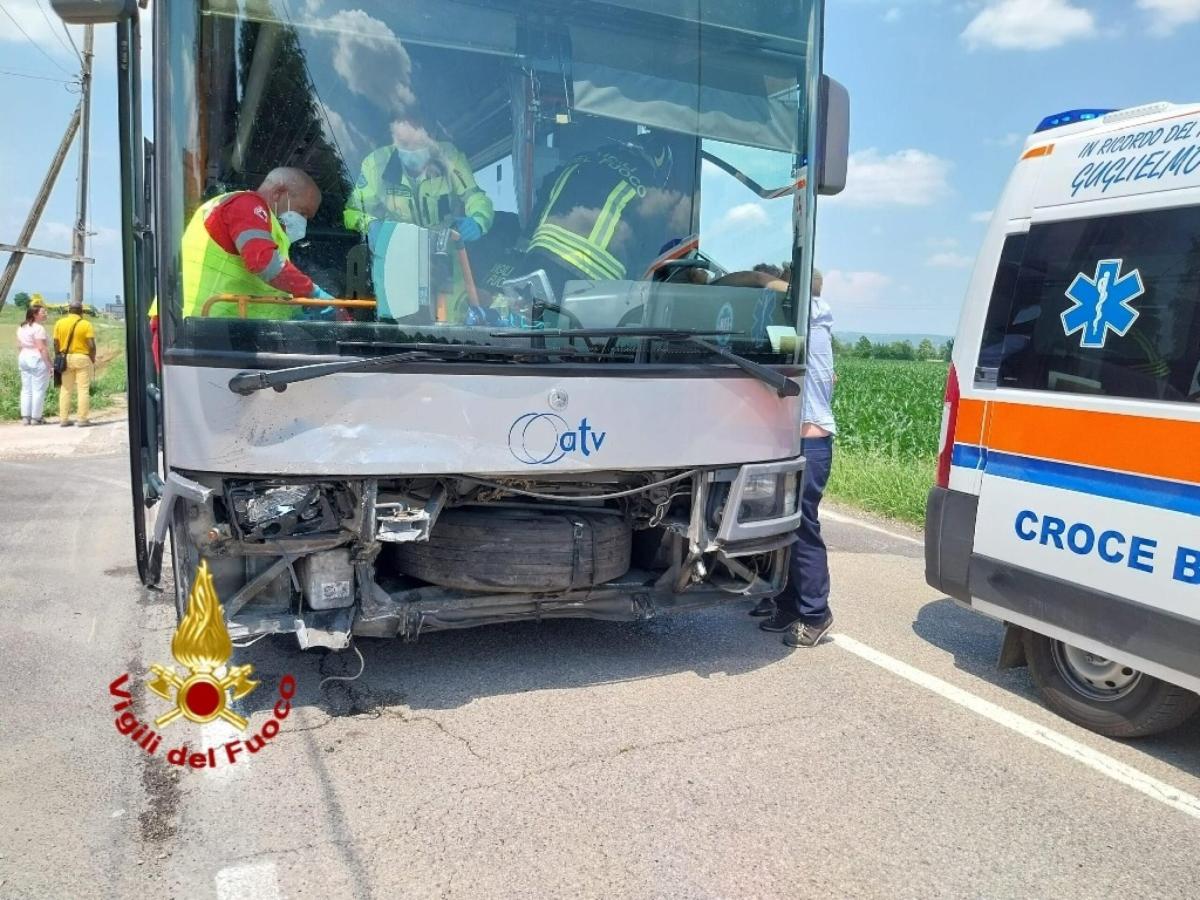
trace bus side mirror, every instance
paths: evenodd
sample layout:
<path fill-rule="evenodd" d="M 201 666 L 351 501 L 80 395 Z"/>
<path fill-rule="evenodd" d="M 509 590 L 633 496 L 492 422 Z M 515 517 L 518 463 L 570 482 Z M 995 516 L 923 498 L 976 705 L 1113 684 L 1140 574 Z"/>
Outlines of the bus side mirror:
<path fill-rule="evenodd" d="M 818 170 L 817 193 L 826 196 L 839 194 L 846 188 L 849 150 L 850 102 L 848 90 L 840 82 L 822 74 L 819 97 L 817 135 Z"/>
<path fill-rule="evenodd" d="M 54 11 L 66 24 L 111 24 L 120 22 L 133 16 L 137 10 L 137 0 L 49 0 Z"/>

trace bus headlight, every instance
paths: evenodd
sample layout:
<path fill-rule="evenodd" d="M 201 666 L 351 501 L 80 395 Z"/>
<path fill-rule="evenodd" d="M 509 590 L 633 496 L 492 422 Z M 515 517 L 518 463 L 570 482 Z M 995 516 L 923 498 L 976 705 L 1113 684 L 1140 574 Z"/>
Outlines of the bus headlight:
<path fill-rule="evenodd" d="M 725 504 L 717 534 L 717 541 L 727 544 L 775 537 L 795 530 L 799 524 L 799 494 L 804 464 L 803 456 L 784 461 L 743 465 L 730 486 L 728 500 Z"/>
<path fill-rule="evenodd" d="M 738 522 L 752 522 L 792 516 L 797 508 L 797 478 L 795 472 L 781 474 L 771 473 L 760 473 L 749 476 L 744 482 L 738 516 Z"/>

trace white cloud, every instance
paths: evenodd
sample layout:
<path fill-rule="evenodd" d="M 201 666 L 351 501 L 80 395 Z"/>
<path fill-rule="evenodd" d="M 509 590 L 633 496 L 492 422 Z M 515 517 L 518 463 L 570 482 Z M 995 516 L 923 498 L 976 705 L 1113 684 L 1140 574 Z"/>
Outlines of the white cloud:
<path fill-rule="evenodd" d="M 959 241 L 957 238 L 949 237 L 947 238 L 930 238 L 926 243 L 932 248 L 938 250 L 951 250 L 958 247 Z"/>
<path fill-rule="evenodd" d="M 387 24 L 358 9 L 340 11 L 326 20 L 314 19 L 309 21 L 327 26 L 338 35 L 333 57 L 334 68 L 352 92 L 371 99 L 393 114 L 399 115 L 417 103 L 411 87 L 412 62 L 404 46 Z"/>
<path fill-rule="evenodd" d="M 960 269 L 969 268 L 974 261 L 971 257 L 952 251 L 947 251 L 934 254 L 926 260 L 926 265 L 933 268 L 954 269 Z"/>
<path fill-rule="evenodd" d="M 902 17 L 902 10 L 898 7 L 892 7 L 884 15 L 883 20 L 888 23 L 894 23 L 899 21 Z"/>
<path fill-rule="evenodd" d="M 971 222 L 979 224 L 986 224 L 990 222 L 993 215 L 993 210 L 973 212 L 970 217 Z"/>
<path fill-rule="evenodd" d="M 1200 0 L 1137 0 L 1137 7 L 1149 14 L 1151 19 L 1150 28 L 1151 33 L 1161 36 L 1167 36 L 1173 33 L 1177 28 L 1200 20 Z"/>
<path fill-rule="evenodd" d="M 745 203 L 733 207 L 726 214 L 722 224 L 729 227 L 736 226 L 763 226 L 769 224 L 769 217 L 766 211 L 756 203 Z"/>
<path fill-rule="evenodd" d="M 1071 0 L 992 0 L 967 26 L 961 35 L 971 49 L 987 46 L 1003 49 L 1042 50 L 1060 46 L 1073 40 L 1091 37 L 1097 33 L 1096 19 L 1089 10 L 1072 4 Z"/>
<path fill-rule="evenodd" d="M 948 176 L 951 165 L 949 161 L 920 150 L 906 149 L 886 156 L 873 148 L 850 154 L 846 190 L 832 201 L 856 207 L 905 206 L 929 206 L 949 193 Z"/>
<path fill-rule="evenodd" d="M 323 102 L 318 102 L 323 114 L 322 129 L 326 139 L 332 141 L 343 159 L 351 160 L 360 158 L 370 151 L 372 142 L 359 128 L 348 122 L 339 112 Z"/>
<path fill-rule="evenodd" d="M 866 303 L 880 300 L 893 283 L 893 278 L 883 273 L 872 271 L 848 271 L 835 269 L 823 273 L 824 277 L 823 295 L 832 301 L 843 303 Z"/>

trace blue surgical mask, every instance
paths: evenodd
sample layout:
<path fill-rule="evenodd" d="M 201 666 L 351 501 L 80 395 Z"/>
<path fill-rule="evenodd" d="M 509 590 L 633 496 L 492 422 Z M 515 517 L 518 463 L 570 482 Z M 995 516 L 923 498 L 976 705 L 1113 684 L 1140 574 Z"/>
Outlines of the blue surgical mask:
<path fill-rule="evenodd" d="M 396 150 L 397 155 L 407 171 L 411 173 L 417 173 L 423 170 L 428 165 L 430 158 L 430 153 L 429 149 L 425 148 L 414 150 L 398 147 Z"/>

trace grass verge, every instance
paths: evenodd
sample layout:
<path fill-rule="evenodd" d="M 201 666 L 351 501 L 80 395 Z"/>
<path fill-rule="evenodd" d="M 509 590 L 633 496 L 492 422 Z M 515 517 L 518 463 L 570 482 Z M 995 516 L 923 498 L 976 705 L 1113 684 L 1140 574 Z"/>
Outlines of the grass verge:
<path fill-rule="evenodd" d="M 926 498 L 934 479 L 937 458 L 919 459 L 901 459 L 868 451 L 839 449 L 835 451 L 834 462 L 827 493 L 831 499 L 855 506 L 878 515 L 920 525 L 924 520 Z"/>
<path fill-rule="evenodd" d="M 836 361 L 838 380 L 834 397 L 834 412 L 839 430 L 832 471 L 827 491 L 830 498 L 879 515 L 915 524 L 922 524 L 927 494 L 934 481 L 947 366 L 941 363 L 879 360 L 840 356 Z"/>
<path fill-rule="evenodd" d="M 101 411 L 111 405 L 116 398 L 126 393 L 127 386 L 124 352 L 124 325 L 120 322 L 102 318 L 92 320 L 97 336 L 97 365 L 91 393 L 93 411 Z M 24 312 L 8 303 L 0 313 L 0 421 L 19 420 L 20 375 L 17 366 L 16 330 L 24 318 Z M 46 398 L 45 415 L 57 416 L 59 390 L 51 383 Z M 44 323 L 48 334 L 52 333 L 54 318 Z"/>

